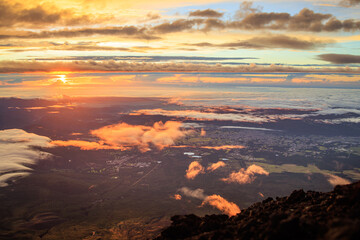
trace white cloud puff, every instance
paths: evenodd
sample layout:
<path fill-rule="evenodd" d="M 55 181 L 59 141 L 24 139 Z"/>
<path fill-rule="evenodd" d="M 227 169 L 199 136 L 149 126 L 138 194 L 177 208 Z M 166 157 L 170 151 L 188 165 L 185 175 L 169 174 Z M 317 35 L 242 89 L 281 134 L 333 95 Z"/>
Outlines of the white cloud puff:
<path fill-rule="evenodd" d="M 8 185 L 8 181 L 10 180 L 29 175 L 32 170 L 31 165 L 35 164 L 38 160 L 47 158 L 51 155 L 49 154 L 33 148 L 34 147 L 51 147 L 51 139 L 47 137 L 38 135 L 31 133 L 25 131 L 20 129 L 9 129 L 0 131 L 0 155 L 2 156 L 0 160 L 0 187 L 4 187 Z"/>

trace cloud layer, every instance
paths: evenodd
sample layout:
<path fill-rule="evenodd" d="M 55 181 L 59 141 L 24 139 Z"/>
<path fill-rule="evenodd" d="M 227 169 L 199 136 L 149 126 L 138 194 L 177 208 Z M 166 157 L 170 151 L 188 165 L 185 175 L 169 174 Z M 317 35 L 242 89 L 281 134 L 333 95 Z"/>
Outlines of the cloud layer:
<path fill-rule="evenodd" d="M 71 1 L 67 0 L 46 0 L 40 1 L 0 0 L 0 73 L 51 72 L 55 71 L 82 72 L 124 71 L 135 72 L 320 72 L 359 72 L 358 61 L 351 61 L 352 66 L 339 68 L 316 66 L 322 64 L 316 56 L 320 54 L 344 54 L 356 52 L 359 39 L 360 21 L 357 13 L 359 0 L 318 1 L 294 2 L 291 10 L 283 8 L 282 1 L 272 1 L 271 9 L 264 1 L 264 7 L 254 5 L 249 1 L 202 0 L 181 2 L 176 0 L 166 2 L 158 0 L 154 1 L 106 0 L 102 1 L 88 0 Z M 254 56 L 248 61 L 208 62 L 204 56 Z M 166 56 L 185 55 L 189 57 L 199 57 L 198 61 L 191 61 L 180 59 L 165 63 L 161 62 L 155 63 L 151 58 L 157 55 Z M 134 58 L 139 58 L 138 52 L 148 56 L 140 57 L 142 61 L 104 61 L 98 60 L 103 56 L 111 57 L 124 55 L 124 53 L 135 54 Z M 47 63 L 31 60 L 39 58 L 58 59 Z M 80 54 L 84 59 L 71 62 L 65 61 Z M 82 61 L 91 55 L 100 57 L 97 61 Z M 175 9 L 179 6 L 188 6 L 185 8 Z"/>
<path fill-rule="evenodd" d="M 160 122 L 156 122 L 153 126 L 133 125 L 122 123 L 107 126 L 91 131 L 92 135 L 100 139 L 98 142 L 92 142 L 77 140 L 62 141 L 58 140 L 51 143 L 58 146 L 70 146 L 79 147 L 84 150 L 111 149 L 115 149 L 124 150 L 135 147 L 142 151 L 149 151 L 151 146 L 154 146 L 160 150 L 168 146 L 174 145 L 174 141 L 193 132 L 190 130 L 183 130 L 180 128 L 182 123 L 174 121 L 168 121 L 164 123 Z"/>
<path fill-rule="evenodd" d="M 16 4 L 12 1 L 0 0 L 0 27 L 20 26 L 30 26 L 34 27 L 54 25 L 67 26 L 71 26 L 83 24 L 89 24 L 100 23 L 105 21 L 109 19 L 108 17 L 97 17 L 89 13 L 87 14 L 79 14 L 75 13 L 72 9 L 60 9 L 53 5 L 45 4 L 39 4 L 28 7 L 27 5 L 17 2 Z"/>
<path fill-rule="evenodd" d="M 139 62 L 119 61 L 111 60 L 105 61 L 50 61 L 0 61 L 0 73 L 51 72 L 57 71 L 74 72 L 198 72 L 226 72 L 230 73 L 245 72 L 261 73 L 270 72 L 297 72 L 320 73 L 326 72 L 331 73 L 358 73 L 360 72 L 359 68 L 341 67 L 314 67 L 310 66 L 302 67 L 298 67 L 282 65 L 270 65 L 268 66 L 252 64 L 248 64 L 236 66 L 231 66 L 219 63 L 214 65 L 199 63 L 179 63 L 175 62 L 163 63 Z"/>
<path fill-rule="evenodd" d="M 241 169 L 237 172 L 233 172 L 226 178 L 222 178 L 221 180 L 228 183 L 232 183 L 247 184 L 253 182 L 256 178 L 255 174 L 256 175 L 264 175 L 268 176 L 269 174 L 269 172 L 268 172 L 261 167 L 254 164 L 250 166 L 245 170 L 244 168 Z"/>
<path fill-rule="evenodd" d="M 306 40 L 296 37 L 292 37 L 284 35 L 279 34 L 275 35 L 271 34 L 266 34 L 268 35 L 255 37 L 245 40 L 239 40 L 239 41 L 216 44 L 205 42 L 188 44 L 184 44 L 188 46 L 204 47 L 211 48 L 209 47 L 218 48 L 226 48 L 235 50 L 236 49 L 272 49 L 276 48 L 289 49 L 310 50 L 320 48 L 332 42 L 330 41 L 322 41 L 314 39 L 310 40 Z"/>
<path fill-rule="evenodd" d="M 198 10 L 189 12 L 189 16 L 192 17 L 202 17 L 215 18 L 219 18 L 223 16 L 225 14 L 211 9 L 207 9 L 205 10 Z"/>
<path fill-rule="evenodd" d="M 48 137 L 42 136 L 27 132 L 23 130 L 19 129 L 8 129 L 0 131 L 0 157 L 1 155 L 0 164 L 0 187 L 8 186 L 8 181 L 21 177 L 24 177 L 30 174 L 32 170 L 31 165 L 35 164 L 38 160 L 45 159 L 52 155 L 33 148 L 31 147 L 53 147 L 50 143 L 52 141 Z"/>
<path fill-rule="evenodd" d="M 179 191 L 185 196 L 194 198 L 199 199 L 203 201 L 201 205 L 202 206 L 207 205 L 207 204 L 214 207 L 218 209 L 225 214 L 230 215 L 228 216 L 233 216 L 241 212 L 239 207 L 234 203 L 227 200 L 219 195 L 215 194 L 208 196 L 204 194 L 204 190 L 199 188 L 194 190 L 190 189 L 186 187 L 183 187 L 178 190 Z"/>
<path fill-rule="evenodd" d="M 360 63 L 360 55 L 344 54 L 322 54 L 318 56 L 319 59 L 330 62 L 336 64 L 343 64 L 356 63 Z"/>

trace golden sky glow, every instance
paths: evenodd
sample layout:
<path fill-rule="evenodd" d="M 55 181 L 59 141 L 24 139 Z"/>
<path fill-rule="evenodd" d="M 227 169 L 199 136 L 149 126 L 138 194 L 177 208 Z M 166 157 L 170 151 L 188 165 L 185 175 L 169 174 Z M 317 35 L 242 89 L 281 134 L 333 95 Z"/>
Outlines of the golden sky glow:
<path fill-rule="evenodd" d="M 360 5 L 352 2 L 329 0 L 315 0 L 290 2 L 281 0 L 243 1 L 208 0 L 182 1 L 175 0 L 169 1 L 155 0 L 150 2 L 146 0 L 134 1 L 97 0 L 21 1 L 0 0 L 0 85 L 23 88 L 52 86 L 57 91 L 72 91 L 77 87 L 117 87 L 122 86 L 143 87 L 152 85 L 237 84 L 324 84 L 344 84 L 351 87 L 359 86 L 360 58 L 357 54 L 360 42 L 360 24 L 359 15 Z M 231 73 L 263 73 L 263 76 L 219 76 L 201 76 L 195 74 L 200 72 Z M 174 73 L 151 78 L 132 74 L 140 72 L 161 72 Z M 265 75 L 265 73 L 281 73 L 278 77 Z M 23 77 L 7 74 L 28 74 Z M 184 72 L 196 73 L 192 75 L 183 75 Z M 40 77 L 33 77 L 41 73 L 47 73 Z M 289 76 L 293 73 L 299 73 L 297 76 Z M 312 76 L 306 75 L 300 73 L 312 73 Z M 80 76 L 76 73 L 89 73 Z M 104 73 L 95 76 L 91 73 Z M 123 73 L 109 75 L 105 73 Z"/>

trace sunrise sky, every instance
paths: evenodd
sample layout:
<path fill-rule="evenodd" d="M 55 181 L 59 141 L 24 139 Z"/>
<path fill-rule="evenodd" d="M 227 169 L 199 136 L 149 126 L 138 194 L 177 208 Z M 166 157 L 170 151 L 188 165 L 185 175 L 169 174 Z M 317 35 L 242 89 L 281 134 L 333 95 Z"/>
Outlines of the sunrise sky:
<path fill-rule="evenodd" d="M 62 93 L 74 94 L 75 90 L 80 94 L 87 93 L 96 94 L 89 87 L 104 87 L 108 90 L 97 94 L 109 94 L 109 89 L 116 87 L 135 88 L 144 87 L 204 85 L 224 84 L 231 85 L 237 84 L 254 85 L 335 86 L 359 88 L 360 56 L 360 0 L 318 0 L 296 1 L 274 0 L 252 1 L 204 0 L 151 0 L 140 0 L 136 1 L 124 0 L 0 0 L 0 96 L 27 96 L 29 92 L 47 92 L 49 85 L 54 91 L 47 93 L 53 95 L 59 93 L 53 89 L 62 86 Z M 207 73 L 207 75 L 196 75 L 196 73 Z"/>

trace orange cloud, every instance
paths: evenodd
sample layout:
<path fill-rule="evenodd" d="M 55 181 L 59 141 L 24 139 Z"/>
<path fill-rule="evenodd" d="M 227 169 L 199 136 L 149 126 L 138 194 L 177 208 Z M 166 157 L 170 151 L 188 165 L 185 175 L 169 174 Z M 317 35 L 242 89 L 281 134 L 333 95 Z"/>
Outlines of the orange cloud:
<path fill-rule="evenodd" d="M 229 176 L 228 178 L 222 178 L 221 180 L 225 182 L 230 183 L 235 182 L 241 184 L 245 184 L 253 182 L 256 178 L 255 174 L 262 175 L 269 175 L 269 172 L 268 172 L 261 167 L 254 164 L 253 164 L 246 169 L 242 168 L 237 172 L 232 172 Z"/>
<path fill-rule="evenodd" d="M 230 216 L 233 216 L 241 212 L 240 208 L 234 203 L 228 201 L 219 195 L 214 194 L 214 195 L 207 196 L 203 202 L 202 205 L 208 204 L 218 209 L 224 213 Z"/>
<path fill-rule="evenodd" d="M 53 141 L 52 143 L 59 146 L 72 146 L 79 147 L 84 150 L 99 149 L 109 149 L 126 150 L 132 147 L 137 147 L 142 151 L 146 151 L 150 150 L 150 145 L 153 145 L 160 150 L 168 146 L 173 145 L 175 140 L 193 132 L 192 131 L 180 129 L 181 125 L 181 122 L 169 121 L 164 124 L 161 122 L 156 122 L 153 126 L 131 125 L 124 123 L 106 126 L 96 130 L 92 130 L 91 134 L 99 138 L 101 140 L 97 142 L 82 141 L 80 140 L 58 141 Z"/>
<path fill-rule="evenodd" d="M 181 187 L 178 191 L 182 192 L 185 196 L 199 199 L 203 201 L 201 205 L 202 206 L 206 204 L 208 204 L 218 209 L 224 213 L 230 216 L 233 216 L 240 212 L 240 208 L 234 203 L 228 201 L 219 195 L 216 195 L 216 194 L 208 196 L 204 194 L 204 190 L 199 188 L 194 190 L 190 189 L 186 187 Z"/>
<path fill-rule="evenodd" d="M 125 150 L 126 148 L 118 146 L 114 146 L 104 145 L 103 143 L 93 142 L 78 140 L 70 140 L 66 141 L 58 140 L 54 140 L 56 141 L 52 141 L 51 144 L 59 146 L 67 147 L 69 146 L 78 147 L 82 150 L 91 150 L 108 149 Z"/>
<path fill-rule="evenodd" d="M 201 131 L 200 135 L 202 136 L 206 136 L 206 131 L 202 128 L 201 127 Z"/>
<path fill-rule="evenodd" d="M 236 149 L 240 149 L 245 148 L 244 146 L 240 145 L 224 145 L 220 146 L 201 146 L 200 148 L 208 149 L 221 150 Z"/>
<path fill-rule="evenodd" d="M 201 148 L 205 149 L 222 150 L 237 149 L 241 149 L 246 147 L 245 146 L 239 145 L 230 145 L 214 146 L 202 146 L 182 145 L 178 145 L 176 146 L 170 146 L 173 148 Z"/>
<path fill-rule="evenodd" d="M 212 172 L 213 171 L 214 171 L 219 168 L 222 167 L 226 166 L 226 165 L 223 161 L 219 161 L 216 163 L 214 163 L 210 165 L 207 169 L 207 170 Z"/>
<path fill-rule="evenodd" d="M 351 182 L 345 179 L 335 175 L 331 174 L 324 174 L 327 178 L 329 183 L 333 186 L 339 185 L 343 185 L 350 184 Z"/>
<path fill-rule="evenodd" d="M 187 179 L 193 179 L 199 174 L 205 173 L 204 172 L 204 168 L 198 161 L 194 161 L 192 162 L 191 162 L 187 170 L 186 171 L 186 175 L 185 175 Z"/>
<path fill-rule="evenodd" d="M 179 194 L 175 194 L 172 198 L 174 198 L 176 200 L 181 200 L 182 198 L 183 197 Z"/>
<path fill-rule="evenodd" d="M 74 133 L 69 134 L 72 136 L 79 136 L 83 134 L 81 133 L 74 132 Z"/>

